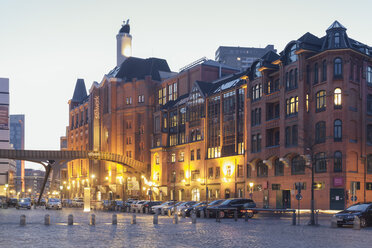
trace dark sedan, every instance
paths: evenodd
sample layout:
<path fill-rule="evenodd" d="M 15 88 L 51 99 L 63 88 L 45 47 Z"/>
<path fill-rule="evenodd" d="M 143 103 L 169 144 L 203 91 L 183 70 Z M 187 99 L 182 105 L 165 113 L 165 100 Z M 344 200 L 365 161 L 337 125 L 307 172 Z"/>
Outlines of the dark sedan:
<path fill-rule="evenodd" d="M 235 199 L 228 199 L 221 203 L 221 204 L 214 206 L 208 206 L 207 209 L 210 213 L 213 216 L 217 216 L 215 215 L 219 212 L 221 218 L 233 216 L 235 211 L 237 211 L 238 217 L 244 215 L 242 214 L 246 211 L 244 209 L 247 203 L 251 203 L 254 201 L 250 199 L 239 198 Z"/>
<path fill-rule="evenodd" d="M 340 212 L 334 215 L 337 220 L 337 226 L 340 227 L 344 225 L 353 225 L 354 220 L 355 216 L 358 216 L 360 220 L 360 225 L 361 227 L 365 227 L 371 225 L 372 225 L 372 203 L 370 202 L 368 203 L 359 203 L 355 204 Z"/>
<path fill-rule="evenodd" d="M 211 206 L 215 206 L 220 204 L 224 201 L 226 200 L 215 200 L 207 204 L 202 204 L 195 207 L 195 209 L 197 216 L 200 216 L 200 212 L 203 211 L 205 215 L 206 213 L 206 211 L 207 207 Z"/>
<path fill-rule="evenodd" d="M 189 206 L 187 206 L 182 209 L 180 214 L 182 215 L 183 211 L 184 212 L 186 216 L 191 216 L 191 213 L 194 209 L 196 212 L 196 208 L 200 207 L 198 206 L 206 205 L 206 202 L 200 202 Z"/>

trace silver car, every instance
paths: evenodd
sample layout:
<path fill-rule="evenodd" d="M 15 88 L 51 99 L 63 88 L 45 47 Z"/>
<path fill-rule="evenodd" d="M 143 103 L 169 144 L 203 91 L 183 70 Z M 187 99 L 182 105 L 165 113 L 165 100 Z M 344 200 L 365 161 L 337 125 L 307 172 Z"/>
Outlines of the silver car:
<path fill-rule="evenodd" d="M 62 208 L 62 204 L 60 199 L 56 198 L 50 198 L 46 204 L 46 209 L 52 209 L 61 210 Z"/>

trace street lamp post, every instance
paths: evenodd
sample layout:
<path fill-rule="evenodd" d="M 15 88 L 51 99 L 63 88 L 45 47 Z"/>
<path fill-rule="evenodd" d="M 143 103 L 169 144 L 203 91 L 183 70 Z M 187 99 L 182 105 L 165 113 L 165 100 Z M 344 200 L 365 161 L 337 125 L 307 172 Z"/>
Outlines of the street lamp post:
<path fill-rule="evenodd" d="M 314 190 L 314 178 L 315 168 L 312 154 L 312 150 L 309 148 L 307 148 L 306 151 L 310 152 L 310 154 L 305 156 L 306 160 L 306 167 L 310 169 L 311 171 L 311 212 L 309 225 L 316 225 L 315 220 L 315 209 Z"/>

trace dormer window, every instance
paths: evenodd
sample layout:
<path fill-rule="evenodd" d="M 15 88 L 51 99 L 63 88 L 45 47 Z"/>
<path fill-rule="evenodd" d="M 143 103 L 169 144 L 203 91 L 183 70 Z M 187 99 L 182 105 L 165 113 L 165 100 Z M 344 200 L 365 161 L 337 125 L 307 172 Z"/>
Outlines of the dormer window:
<path fill-rule="evenodd" d="M 261 64 L 259 61 L 255 66 L 254 74 L 255 72 L 254 77 L 255 78 L 260 77 L 261 76 L 261 72 L 259 70 L 260 66 L 261 68 Z"/>
<path fill-rule="evenodd" d="M 334 46 L 335 48 L 339 48 L 340 46 L 340 33 L 336 32 L 334 35 Z"/>
<path fill-rule="evenodd" d="M 298 56 L 297 55 L 296 53 L 295 53 L 297 49 L 297 45 L 295 44 L 294 44 L 290 47 L 288 55 L 288 64 L 292 63 L 296 61 L 297 61 Z"/>

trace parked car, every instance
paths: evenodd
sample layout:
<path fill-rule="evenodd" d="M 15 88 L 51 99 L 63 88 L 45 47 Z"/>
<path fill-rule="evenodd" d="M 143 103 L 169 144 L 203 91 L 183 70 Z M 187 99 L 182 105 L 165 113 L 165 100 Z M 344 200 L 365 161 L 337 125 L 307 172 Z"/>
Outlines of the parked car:
<path fill-rule="evenodd" d="M 147 207 L 149 210 L 149 212 L 151 212 L 151 208 L 154 206 L 158 206 L 162 204 L 164 202 L 158 201 L 147 201 L 141 206 L 143 206 L 143 210 L 144 212 Z"/>
<path fill-rule="evenodd" d="M 160 213 L 160 212 L 162 208 L 170 205 L 174 203 L 173 201 L 169 201 L 162 203 L 162 204 L 151 207 L 151 212 L 154 213 Z"/>
<path fill-rule="evenodd" d="M 16 207 L 18 202 L 17 198 L 10 198 L 8 201 L 8 206 L 11 207 Z"/>
<path fill-rule="evenodd" d="M 200 212 L 203 211 L 204 211 L 204 214 L 206 214 L 206 208 L 209 206 L 215 206 L 220 204 L 225 200 L 215 200 L 207 204 L 202 204 L 195 207 L 196 215 L 199 216 L 200 216 Z"/>
<path fill-rule="evenodd" d="M 181 215 L 182 214 L 182 210 L 185 208 L 188 208 L 196 204 L 198 202 L 194 201 L 186 201 L 188 202 L 184 202 L 180 204 L 177 206 L 175 211 L 177 215 Z"/>
<path fill-rule="evenodd" d="M 62 203 L 60 199 L 56 198 L 49 198 L 47 203 L 46 204 L 46 209 L 53 209 L 62 210 Z"/>
<path fill-rule="evenodd" d="M 233 216 L 235 211 L 237 211 L 238 217 L 242 216 L 243 214 L 246 210 L 244 210 L 244 205 L 247 203 L 252 203 L 253 201 L 252 199 L 236 198 L 237 199 L 231 198 L 233 199 L 228 199 L 224 201 L 220 204 L 215 206 L 208 206 L 207 209 L 210 213 L 211 215 L 215 217 L 218 212 L 220 212 L 220 216 L 221 218 Z"/>
<path fill-rule="evenodd" d="M 185 202 L 177 202 L 171 201 L 171 204 L 167 205 L 169 206 L 165 206 L 161 209 L 163 209 L 165 214 L 168 214 L 170 211 L 171 215 L 174 211 L 174 208 L 182 204 L 183 203 Z"/>
<path fill-rule="evenodd" d="M 137 212 L 137 211 L 141 211 L 142 209 L 142 205 L 147 201 L 143 200 L 141 200 L 139 201 L 133 202 L 131 205 L 131 211 L 133 211 L 133 210 Z"/>
<path fill-rule="evenodd" d="M 84 205 L 83 198 L 74 198 L 72 201 L 72 207 L 82 208 Z"/>
<path fill-rule="evenodd" d="M 188 206 L 181 209 L 180 215 L 182 215 L 183 211 L 184 212 L 186 216 L 190 216 L 192 211 L 194 210 L 196 211 L 195 209 L 199 206 L 206 205 L 206 202 L 196 202 L 196 203 L 192 205 L 188 205 Z"/>
<path fill-rule="evenodd" d="M 16 208 L 18 209 L 22 208 L 31 209 L 31 199 L 29 198 L 21 198 L 18 202 Z"/>
<path fill-rule="evenodd" d="M 121 209 L 121 211 L 126 211 L 126 208 L 129 207 L 130 208 L 132 203 L 135 201 L 137 201 L 137 199 L 127 199 L 129 200 L 125 201 Z"/>
<path fill-rule="evenodd" d="M 358 216 L 360 220 L 360 225 L 361 227 L 365 227 L 371 225 L 372 225 L 372 202 L 368 202 L 370 203 L 357 203 L 334 215 L 337 220 L 337 226 L 340 227 L 344 225 L 353 225 L 354 220 L 355 216 Z"/>
<path fill-rule="evenodd" d="M 62 202 L 62 206 L 65 207 L 71 207 L 72 204 L 72 200 L 70 199 L 63 199 Z"/>
<path fill-rule="evenodd" d="M 120 200 L 116 200 L 115 203 L 115 209 L 116 211 L 120 211 L 122 209 L 124 202 Z"/>

